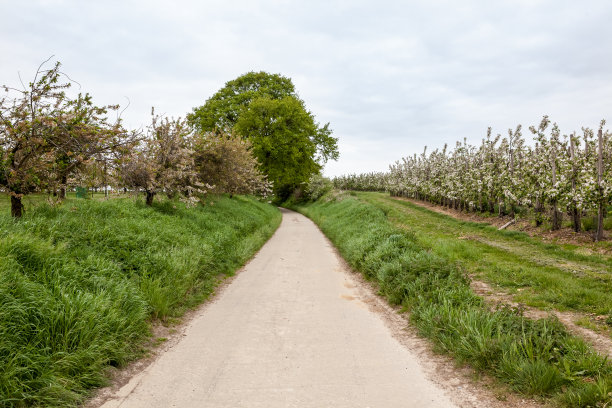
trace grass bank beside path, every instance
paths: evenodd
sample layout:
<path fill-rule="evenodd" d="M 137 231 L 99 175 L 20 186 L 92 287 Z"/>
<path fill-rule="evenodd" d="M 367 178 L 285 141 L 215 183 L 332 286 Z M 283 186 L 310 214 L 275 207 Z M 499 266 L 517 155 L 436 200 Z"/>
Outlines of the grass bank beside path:
<path fill-rule="evenodd" d="M 143 202 L 127 198 L 103 201 L 68 199 L 64 205 L 53 207 L 43 204 L 30 207 L 21 221 L 12 219 L 8 211 L 0 213 L 0 407 L 42 406 L 74 406 L 85 398 L 88 389 L 105 384 L 104 369 L 109 366 L 121 366 L 143 354 L 143 346 L 149 337 L 152 320 L 176 317 L 207 298 L 224 276 L 232 274 L 251 257 L 272 234 L 280 223 L 281 215 L 277 208 L 246 197 L 218 197 L 209 199 L 206 206 L 187 208 L 180 202 L 164 201 L 147 208 Z"/>
<path fill-rule="evenodd" d="M 486 372 L 519 393 L 543 398 L 552 405 L 572 407 L 602 406 L 612 402 L 612 366 L 605 357 L 600 356 L 580 339 L 570 334 L 560 322 L 554 318 L 531 320 L 523 316 L 521 311 L 507 307 L 492 311 L 470 288 L 470 281 L 459 257 L 435 248 L 439 245 L 452 245 L 452 243 L 438 242 L 420 225 L 425 215 L 399 227 L 397 219 L 401 211 L 393 209 L 396 204 L 380 205 L 385 196 L 373 194 L 336 194 L 326 196 L 314 203 L 295 208 L 311 218 L 330 239 L 351 266 L 379 285 L 380 291 L 391 303 L 404 306 L 410 313 L 410 319 L 423 336 L 431 339 L 436 350 L 450 354 L 461 363 L 467 363 L 477 371 Z M 437 230 L 443 230 L 446 226 L 438 225 Z"/>
<path fill-rule="evenodd" d="M 381 193 L 356 193 L 357 198 L 380 208 L 394 225 L 409 230 L 417 236 L 419 244 L 436 254 L 459 263 L 463 269 L 473 277 L 501 288 L 518 302 L 541 309 L 568 310 L 599 315 L 612 324 L 612 257 L 593 253 L 585 254 L 579 245 L 545 243 L 522 232 L 500 230 L 487 224 L 459 220 L 406 201 L 397 199 Z"/>

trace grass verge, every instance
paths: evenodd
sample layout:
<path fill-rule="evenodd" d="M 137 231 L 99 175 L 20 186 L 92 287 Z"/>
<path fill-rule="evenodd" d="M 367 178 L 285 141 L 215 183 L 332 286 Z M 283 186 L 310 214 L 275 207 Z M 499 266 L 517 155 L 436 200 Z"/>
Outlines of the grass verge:
<path fill-rule="evenodd" d="M 59 208 L 41 204 L 29 210 L 23 219 L 15 221 L 7 214 L 0 214 L 0 406 L 74 406 L 84 399 L 88 389 L 105 384 L 104 368 L 110 366 L 120 366 L 142 354 L 142 346 L 149 336 L 151 320 L 179 316 L 187 309 L 201 302 L 211 294 L 222 276 L 232 274 L 270 237 L 280 222 L 280 213 L 276 208 L 245 197 L 211 199 L 207 206 L 187 209 L 182 203 L 168 201 L 155 204 L 152 208 L 130 198 L 105 201 L 71 200 Z"/>
<path fill-rule="evenodd" d="M 525 318 L 518 309 L 504 308 L 492 311 L 471 289 L 465 271 L 456 260 L 435 252 L 431 247 L 422 243 L 423 233 L 412 231 L 410 225 L 401 228 L 390 222 L 383 209 L 355 197 L 337 196 L 295 208 L 314 220 L 330 239 L 351 266 L 379 284 L 380 292 L 393 304 L 401 305 L 410 311 L 410 319 L 422 335 L 431 339 L 437 351 L 448 353 L 461 363 L 469 363 L 475 370 L 488 373 L 521 394 L 541 397 L 558 405 L 570 407 L 585 407 L 612 402 L 612 367 L 605 358 L 596 353 L 580 339 L 568 333 L 562 324 L 553 317 L 536 321 Z"/>

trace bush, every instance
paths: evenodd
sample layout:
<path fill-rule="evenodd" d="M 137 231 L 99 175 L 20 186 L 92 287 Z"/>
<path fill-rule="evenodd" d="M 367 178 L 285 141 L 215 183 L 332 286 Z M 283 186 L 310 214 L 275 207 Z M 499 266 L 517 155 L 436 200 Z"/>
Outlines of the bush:
<path fill-rule="evenodd" d="M 303 189 L 303 199 L 311 201 L 315 201 L 322 197 L 333 189 L 333 185 L 332 181 L 326 178 L 319 174 L 315 174 L 310 177 L 308 182 Z"/>

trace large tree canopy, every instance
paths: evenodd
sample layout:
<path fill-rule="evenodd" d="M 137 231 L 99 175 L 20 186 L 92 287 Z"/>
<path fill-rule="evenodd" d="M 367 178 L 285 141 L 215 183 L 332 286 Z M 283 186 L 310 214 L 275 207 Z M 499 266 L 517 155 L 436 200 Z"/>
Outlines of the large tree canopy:
<path fill-rule="evenodd" d="M 265 72 L 250 72 L 226 83 L 224 87 L 207 100 L 203 106 L 195 108 L 193 113 L 187 117 L 197 129 L 203 131 L 212 131 L 218 129 L 232 129 L 241 113 L 253 100 L 263 97 L 268 97 L 274 99 L 280 99 L 287 96 L 296 96 L 294 85 L 290 79 L 277 74 L 269 74 Z"/>
<path fill-rule="evenodd" d="M 250 72 L 226 83 L 225 87 L 209 98 L 203 106 L 195 108 L 188 118 L 191 124 L 199 131 L 233 131 L 250 141 L 253 147 L 253 153 L 261 165 L 262 170 L 274 184 L 274 191 L 283 197 L 299 184 L 308 180 L 311 175 L 319 172 L 323 164 L 330 159 L 336 160 L 338 156 L 337 139 L 331 136 L 331 131 L 328 123 L 322 126 L 316 122 L 313 114 L 307 110 L 304 103 L 297 94 L 291 79 L 277 74 L 269 74 L 265 72 Z"/>

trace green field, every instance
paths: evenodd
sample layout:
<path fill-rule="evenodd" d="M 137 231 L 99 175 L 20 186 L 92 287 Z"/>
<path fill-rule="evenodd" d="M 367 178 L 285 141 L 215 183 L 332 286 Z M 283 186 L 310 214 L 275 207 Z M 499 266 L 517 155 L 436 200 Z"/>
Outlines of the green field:
<path fill-rule="evenodd" d="M 104 368 L 110 366 L 121 366 L 143 354 L 143 346 L 149 337 L 151 320 L 174 318 L 206 299 L 224 276 L 230 275 L 248 259 L 272 234 L 280 222 L 280 212 L 273 206 L 246 197 L 211 197 L 205 206 L 187 208 L 179 201 L 161 201 L 148 208 L 141 199 L 123 198 L 107 200 L 67 199 L 64 205 L 52 206 L 43 203 L 43 196 L 26 199 L 26 215 L 20 220 L 11 219 L 6 202 L 0 209 L 0 401 L 2 406 L 74 406 L 85 398 L 89 389 L 105 384 Z"/>
<path fill-rule="evenodd" d="M 606 289 L 610 281 L 597 279 L 601 271 L 609 270 L 610 260 L 582 255 L 575 251 L 541 243 L 520 233 L 500 232 L 483 224 L 464 223 L 408 203 L 394 200 L 383 194 L 369 193 L 336 194 L 296 208 L 314 220 L 339 250 L 350 265 L 378 285 L 380 291 L 391 303 L 403 306 L 410 314 L 410 319 L 424 337 L 431 339 L 436 350 L 452 355 L 459 363 L 468 364 L 478 372 L 485 372 L 516 392 L 542 399 L 556 406 L 578 407 L 599 406 L 612 403 L 612 367 L 605 357 L 599 355 L 580 339 L 570 334 L 556 318 L 531 320 L 523 316 L 519 309 L 504 307 L 493 310 L 471 290 L 469 272 L 487 277 L 511 289 L 514 277 L 523 276 L 521 287 L 527 288 L 520 298 L 539 304 L 588 310 L 601 310 L 595 300 L 610 302 Z M 572 283 L 558 262 L 570 262 L 581 265 L 589 272 L 576 283 Z M 458 239 L 466 233 L 481 237 L 488 245 L 477 239 Z M 589 294 L 590 299 L 582 300 L 571 291 Z M 512 244 L 512 248 L 499 249 L 501 243 Z M 566 301 L 565 296 L 579 299 L 573 302 Z M 547 292 L 546 296 L 538 295 L 540 289 Z M 540 266 L 537 262 L 554 264 Z"/>
<path fill-rule="evenodd" d="M 459 220 L 427 209 L 406 201 L 395 199 L 382 193 L 355 193 L 359 199 L 372 204 L 383 210 L 394 225 L 408 229 L 416 235 L 420 244 L 432 252 L 459 263 L 463 269 L 473 277 L 487 282 L 513 295 L 515 300 L 537 308 L 567 310 L 610 316 L 612 312 L 612 257 L 591 253 L 586 255 L 581 245 L 558 245 L 544 242 L 538 238 L 533 238 L 522 232 L 510 231 L 500 231 L 486 224 Z"/>

